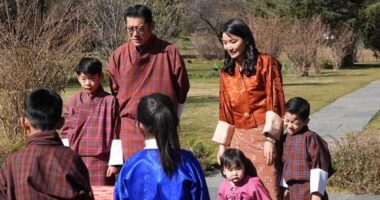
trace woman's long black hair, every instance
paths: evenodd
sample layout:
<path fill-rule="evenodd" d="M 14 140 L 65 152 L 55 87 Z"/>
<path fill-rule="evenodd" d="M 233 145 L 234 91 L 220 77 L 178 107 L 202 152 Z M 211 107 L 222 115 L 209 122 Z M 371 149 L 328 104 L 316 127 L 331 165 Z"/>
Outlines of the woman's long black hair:
<path fill-rule="evenodd" d="M 179 120 L 175 111 L 173 103 L 169 97 L 162 94 L 157 93 L 142 97 L 140 101 L 138 107 L 137 114 L 137 118 L 138 122 L 142 123 L 147 133 L 155 136 L 157 143 L 160 155 L 160 161 L 166 174 L 171 177 L 175 172 L 177 168 L 177 163 L 181 160 L 180 153 L 180 146 L 178 134 L 177 129 L 179 122 Z"/>
<path fill-rule="evenodd" d="M 255 42 L 251 31 L 249 27 L 245 22 L 240 19 L 231 19 L 226 23 L 222 27 L 219 37 L 222 38 L 223 33 L 235 35 L 242 38 L 245 44 L 245 53 L 243 62 L 242 67 L 242 73 L 248 76 L 255 75 L 256 73 L 256 68 L 255 68 L 257 61 L 258 55 L 259 53 L 255 45 Z M 225 53 L 225 57 L 223 71 L 226 72 L 230 75 L 234 75 L 235 69 L 235 60 L 231 58 L 227 51 Z"/>

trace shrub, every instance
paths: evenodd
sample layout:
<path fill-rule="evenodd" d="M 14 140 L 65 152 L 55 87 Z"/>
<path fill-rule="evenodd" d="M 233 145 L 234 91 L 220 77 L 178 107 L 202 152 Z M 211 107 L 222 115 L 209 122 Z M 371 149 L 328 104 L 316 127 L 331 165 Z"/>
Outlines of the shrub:
<path fill-rule="evenodd" d="M 192 34 L 191 38 L 192 44 L 194 48 L 198 53 L 200 58 L 211 60 L 209 59 L 220 59 L 224 57 L 224 50 L 223 50 L 221 42 L 211 33 L 204 31 L 200 31 L 202 32 L 196 32 Z"/>
<path fill-rule="evenodd" d="M 370 193 L 380 194 L 380 134 L 374 131 L 369 131 L 367 130 L 360 134 L 349 134 L 337 143 L 332 154 L 334 167 L 337 171 L 330 180 L 330 185 L 340 188 L 349 190 L 357 194 Z"/>
<path fill-rule="evenodd" d="M 212 153 L 211 149 L 209 149 L 209 145 L 208 147 L 204 142 L 199 139 L 192 139 L 185 144 L 185 149 L 187 149 L 193 153 L 200 163 L 204 171 L 209 171 L 213 169 L 215 163 L 210 157 Z"/>
<path fill-rule="evenodd" d="M 289 29 L 289 31 L 287 34 L 287 45 L 284 50 L 288 57 L 292 67 L 291 71 L 295 73 L 299 76 L 309 76 L 309 72 L 312 66 L 313 66 L 318 73 L 320 69 L 317 60 L 317 52 L 318 48 L 322 45 L 323 41 L 323 35 L 326 31 L 326 26 L 322 22 L 321 17 L 313 17 L 311 20 L 305 21 L 298 19 L 294 19 L 292 25 Z"/>
<path fill-rule="evenodd" d="M 84 25 L 79 27 L 78 20 L 73 13 L 79 13 L 79 3 L 75 0 L 68 0 L 56 4 L 47 11 L 41 12 L 41 8 L 40 1 L 27 1 L 30 3 L 21 4 L 17 4 L 15 9 L 6 9 L 6 6 L 0 8 L 0 12 L 4 12 L 8 18 L 0 21 L 0 134 L 0 139 L 5 145 L 1 144 L 0 157 L 4 157 L 8 153 L 22 146 L 25 134 L 20 130 L 18 123 L 18 118 L 22 115 L 23 105 L 23 101 L 27 93 L 33 89 L 39 87 L 44 87 L 59 92 L 63 90 L 68 81 L 74 65 L 77 61 L 87 37 L 87 29 Z M 10 1 L 5 1 L 7 5 Z"/>
<path fill-rule="evenodd" d="M 284 30 L 288 29 L 290 25 L 290 20 L 287 19 L 274 14 L 270 14 L 264 17 L 257 17 L 252 14 L 247 16 L 248 22 L 250 26 L 253 33 L 257 48 L 260 52 L 267 53 L 278 59 L 280 55 L 283 51 L 286 46 L 287 38 L 286 34 L 284 34 Z"/>

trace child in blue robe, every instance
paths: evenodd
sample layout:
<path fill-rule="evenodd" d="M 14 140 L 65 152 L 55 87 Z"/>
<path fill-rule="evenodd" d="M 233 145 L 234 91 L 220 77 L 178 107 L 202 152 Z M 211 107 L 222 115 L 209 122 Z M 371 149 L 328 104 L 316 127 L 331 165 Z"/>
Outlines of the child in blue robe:
<path fill-rule="evenodd" d="M 175 111 L 173 102 L 168 96 L 156 93 L 142 98 L 138 106 L 137 115 L 138 126 L 144 134 L 145 138 L 145 148 L 131 156 L 123 166 L 117 180 L 115 188 L 115 200 L 137 199 L 141 200 L 156 199 L 183 199 L 206 200 L 210 199 L 205 179 L 199 163 L 192 153 L 188 151 L 180 149 L 179 139 L 177 131 L 179 120 Z"/>

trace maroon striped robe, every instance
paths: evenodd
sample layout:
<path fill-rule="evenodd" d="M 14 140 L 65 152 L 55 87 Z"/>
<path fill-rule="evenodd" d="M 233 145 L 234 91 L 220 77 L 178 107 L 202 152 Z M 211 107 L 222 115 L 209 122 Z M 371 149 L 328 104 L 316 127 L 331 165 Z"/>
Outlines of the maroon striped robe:
<path fill-rule="evenodd" d="M 136 126 L 136 116 L 137 106 L 141 97 L 155 93 L 160 93 L 168 95 L 172 100 L 176 106 L 184 103 L 190 86 L 184 62 L 178 50 L 175 46 L 152 35 L 148 41 L 139 52 L 131 42 L 129 42 L 117 48 L 110 58 L 108 64 L 108 70 L 110 77 L 110 82 L 111 90 L 118 100 L 121 125 L 120 139 L 122 139 L 124 160 L 135 152 L 144 148 L 144 138 L 143 134 Z"/>
<path fill-rule="evenodd" d="M 98 87 L 100 88 L 93 94 L 83 91 L 77 93 L 68 100 L 67 106 L 64 114 L 65 122 L 61 131 L 61 136 L 64 138 L 68 138 L 70 147 L 81 156 L 89 171 L 91 183 L 93 185 L 114 185 L 115 180 L 114 177 L 106 177 L 112 141 L 114 139 L 118 139 L 118 131 L 115 131 L 117 116 L 117 103 L 115 97 L 104 91 L 102 87 Z"/>
<path fill-rule="evenodd" d="M 70 148 L 64 147 L 57 132 L 53 131 L 35 133 L 27 139 L 27 143 L 26 148 L 12 154 L 6 159 L 1 168 L 0 175 L 0 199 L 16 200 L 20 199 L 25 200 L 38 200 L 67 199 L 94 199 L 87 169 L 80 157 L 77 153 L 73 152 Z"/>

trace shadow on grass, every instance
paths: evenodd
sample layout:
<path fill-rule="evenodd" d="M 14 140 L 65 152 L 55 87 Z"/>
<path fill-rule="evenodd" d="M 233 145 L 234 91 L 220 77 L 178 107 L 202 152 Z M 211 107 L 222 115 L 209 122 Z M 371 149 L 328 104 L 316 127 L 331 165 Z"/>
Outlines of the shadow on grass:
<path fill-rule="evenodd" d="M 377 63 L 356 63 L 358 64 L 354 64 L 353 66 L 345 68 L 346 69 L 361 69 L 376 68 L 380 68 L 380 63 L 376 64 Z"/>
<path fill-rule="evenodd" d="M 304 83 L 285 83 L 284 86 L 320 86 L 325 85 L 329 85 L 332 83 L 324 83 L 314 82 L 308 83 L 302 82 Z"/>
<path fill-rule="evenodd" d="M 186 102 L 189 103 L 204 103 L 217 102 L 219 101 L 219 97 L 217 96 L 207 95 L 203 95 L 201 96 L 191 96 L 187 98 Z"/>

